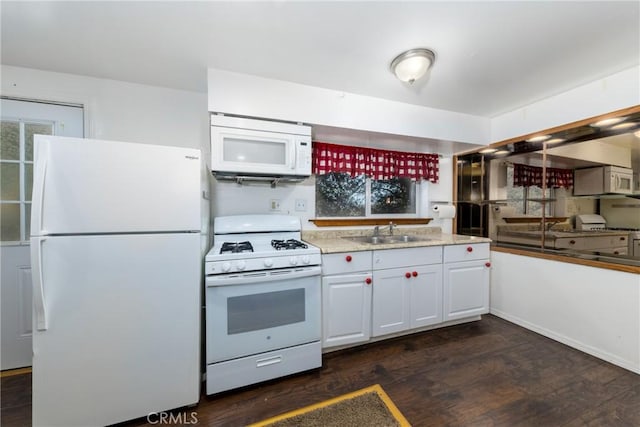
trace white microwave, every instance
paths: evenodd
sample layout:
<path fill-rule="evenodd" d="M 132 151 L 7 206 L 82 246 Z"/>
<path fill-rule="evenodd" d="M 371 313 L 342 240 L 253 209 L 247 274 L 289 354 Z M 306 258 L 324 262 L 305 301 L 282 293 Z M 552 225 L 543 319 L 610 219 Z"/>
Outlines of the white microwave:
<path fill-rule="evenodd" d="M 583 169 L 576 169 L 574 172 L 574 195 L 594 195 L 611 193 L 616 194 L 633 194 L 633 170 L 626 168 L 614 166 L 602 166 Z"/>
<path fill-rule="evenodd" d="M 303 178 L 311 175 L 311 127 L 306 125 L 227 116 L 216 114 L 211 114 L 211 168 L 214 175 L 236 176 L 298 177 Z"/>

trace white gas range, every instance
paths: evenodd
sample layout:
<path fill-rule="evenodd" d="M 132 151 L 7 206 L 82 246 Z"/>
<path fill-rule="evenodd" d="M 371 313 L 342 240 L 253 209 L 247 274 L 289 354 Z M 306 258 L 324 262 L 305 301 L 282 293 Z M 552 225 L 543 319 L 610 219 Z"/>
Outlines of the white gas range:
<path fill-rule="evenodd" d="M 321 291 L 320 287 L 321 257 L 319 249 L 301 241 L 301 226 L 299 218 L 285 215 L 241 215 L 214 218 L 214 245 L 205 258 L 205 270 L 207 395 L 322 366 L 321 365 Z"/>

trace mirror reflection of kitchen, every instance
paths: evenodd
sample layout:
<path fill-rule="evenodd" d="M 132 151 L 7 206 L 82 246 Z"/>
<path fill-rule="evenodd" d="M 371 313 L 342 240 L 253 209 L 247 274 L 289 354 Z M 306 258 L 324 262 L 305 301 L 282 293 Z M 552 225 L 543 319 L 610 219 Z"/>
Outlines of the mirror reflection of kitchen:
<path fill-rule="evenodd" d="M 465 184 L 464 173 L 470 174 L 469 170 L 458 171 L 458 194 L 459 206 L 474 205 L 482 217 L 483 208 L 486 216 L 484 228 L 458 227 L 459 234 L 479 234 L 491 238 L 499 245 L 543 248 L 552 251 L 580 253 L 586 257 L 599 255 L 640 260 L 640 114 L 636 113 L 615 121 L 596 126 L 592 124 L 551 135 L 545 142 L 527 141 L 507 145 L 507 150 L 501 156 L 494 150 L 484 153 L 483 177 L 486 181 L 486 196 L 479 199 Z M 470 208 L 461 208 L 459 224 L 471 223 Z M 479 154 L 459 157 L 458 166 L 471 160 L 480 165 Z M 543 193 L 541 186 L 541 172 L 544 160 L 547 172 L 547 190 Z M 541 147 L 546 145 L 546 157 Z M 477 182 L 481 177 L 473 176 Z"/>

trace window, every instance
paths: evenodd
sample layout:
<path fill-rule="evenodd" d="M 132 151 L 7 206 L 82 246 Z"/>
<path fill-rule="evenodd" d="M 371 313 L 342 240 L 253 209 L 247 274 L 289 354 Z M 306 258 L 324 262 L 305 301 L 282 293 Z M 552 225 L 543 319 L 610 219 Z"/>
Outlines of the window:
<path fill-rule="evenodd" d="M 417 183 L 408 178 L 394 178 L 386 180 L 375 180 L 362 175 L 352 177 L 345 173 L 333 172 L 316 176 L 316 217 L 363 217 L 379 215 L 396 215 L 417 216 Z"/>
<path fill-rule="evenodd" d="M 552 198 L 554 193 L 553 188 L 547 188 L 544 195 L 541 188 L 536 186 L 514 186 L 514 167 L 510 164 L 507 168 L 507 205 L 514 207 L 517 214 L 524 214 L 534 216 L 542 216 L 542 204 L 538 200 L 545 198 Z M 549 202 L 545 204 L 545 216 L 552 216 L 552 203 Z"/>
<path fill-rule="evenodd" d="M 33 138 L 35 134 L 42 134 L 51 135 L 53 131 L 53 122 L 42 122 L 14 120 L 1 120 L 0 125 L 0 240 L 4 242 L 16 242 L 29 240 L 30 229 L 31 197 L 33 178 Z"/>

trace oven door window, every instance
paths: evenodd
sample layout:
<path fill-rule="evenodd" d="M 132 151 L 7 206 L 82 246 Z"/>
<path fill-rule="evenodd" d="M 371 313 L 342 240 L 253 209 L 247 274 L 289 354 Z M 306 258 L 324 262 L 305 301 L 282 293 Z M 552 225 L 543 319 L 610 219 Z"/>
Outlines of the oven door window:
<path fill-rule="evenodd" d="M 305 288 L 294 289 L 231 297 L 227 299 L 227 333 L 231 335 L 288 325 L 305 321 Z"/>

